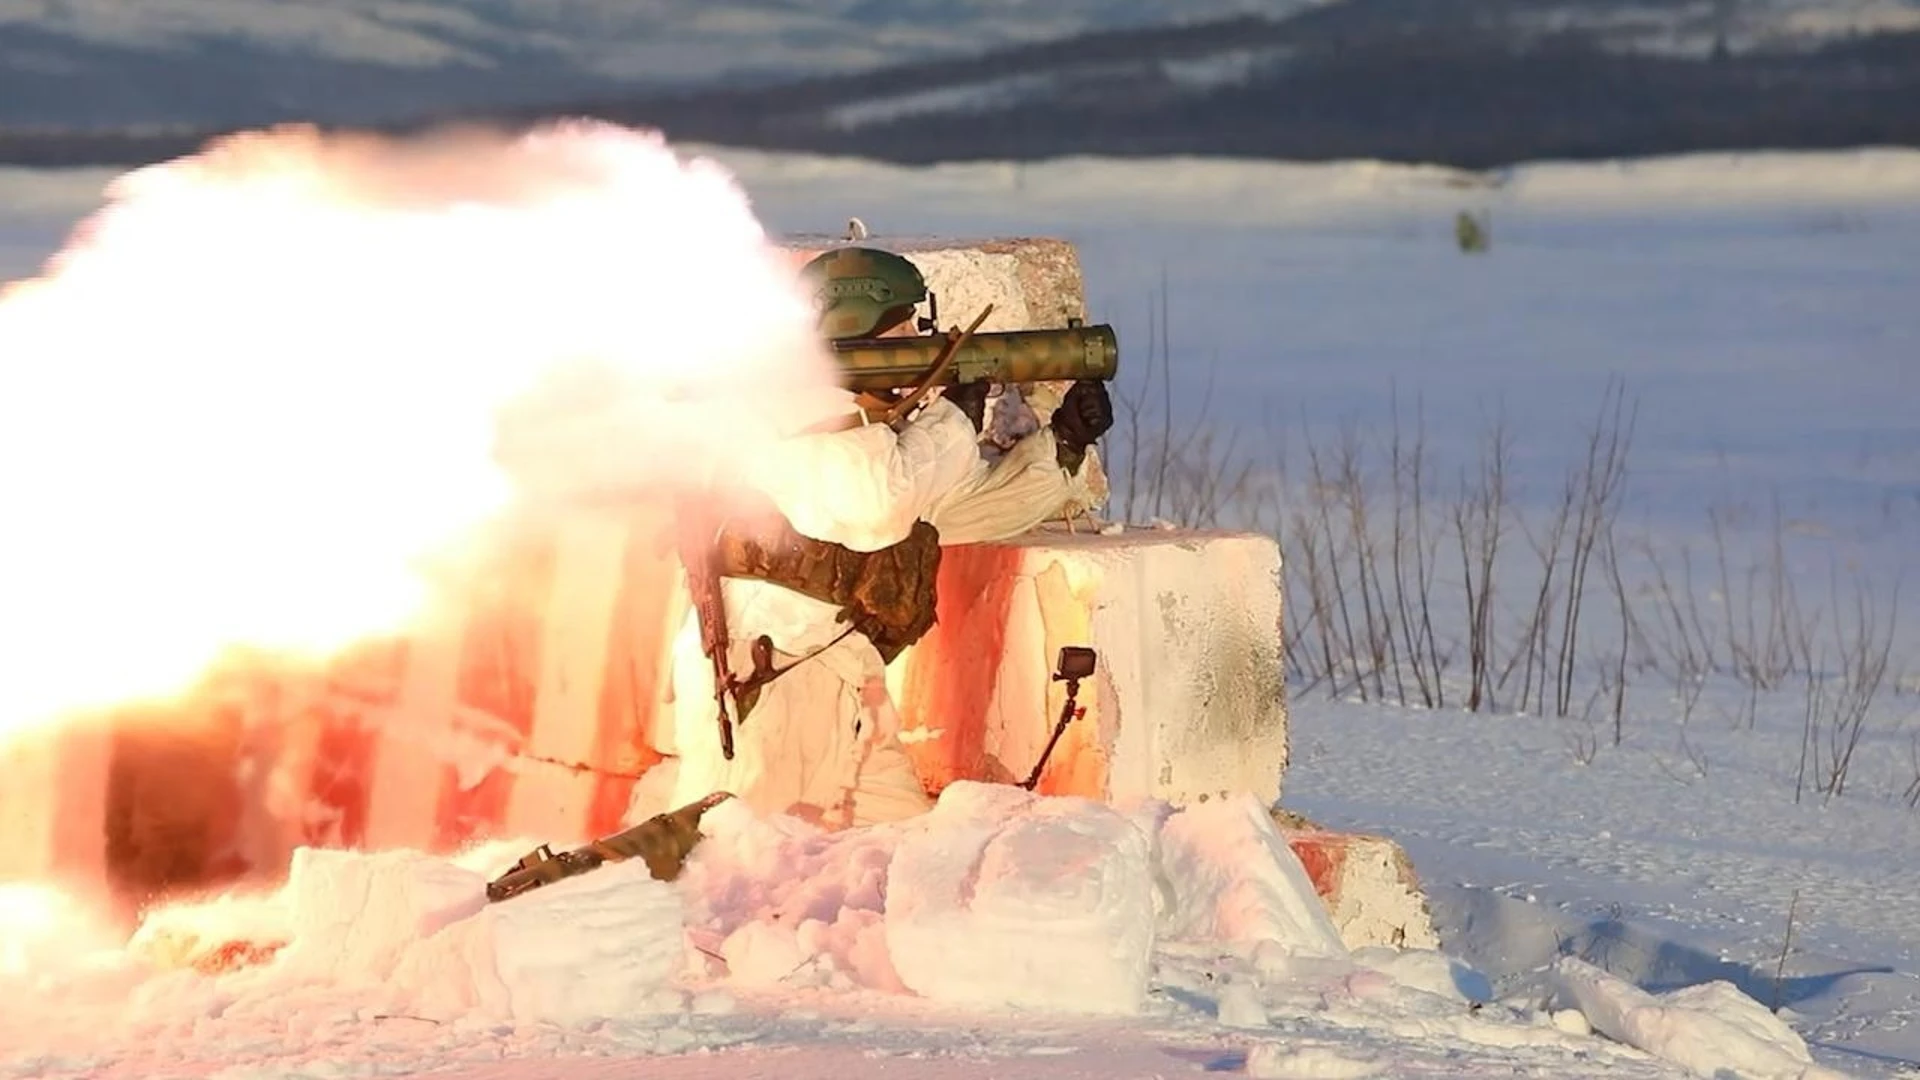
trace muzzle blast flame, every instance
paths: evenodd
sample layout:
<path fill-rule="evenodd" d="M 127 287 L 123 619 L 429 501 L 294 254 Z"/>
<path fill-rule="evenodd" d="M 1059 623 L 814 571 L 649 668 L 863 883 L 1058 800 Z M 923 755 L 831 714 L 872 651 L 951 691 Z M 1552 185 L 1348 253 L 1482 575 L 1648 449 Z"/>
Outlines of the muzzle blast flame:
<path fill-rule="evenodd" d="M 680 157 L 656 134 L 576 121 L 512 137 L 468 133 L 402 142 L 292 128 L 225 138 L 195 156 L 127 173 L 39 277 L 0 292 L 0 578 L 0 737 L 118 703 L 176 695 L 235 647 L 311 658 L 407 624 L 427 603 L 431 568 L 496 515 L 590 497 L 664 489 L 732 469 L 784 432 L 818 420 L 837 398 L 835 369 L 814 335 L 814 312 L 735 181 L 714 163 Z"/>

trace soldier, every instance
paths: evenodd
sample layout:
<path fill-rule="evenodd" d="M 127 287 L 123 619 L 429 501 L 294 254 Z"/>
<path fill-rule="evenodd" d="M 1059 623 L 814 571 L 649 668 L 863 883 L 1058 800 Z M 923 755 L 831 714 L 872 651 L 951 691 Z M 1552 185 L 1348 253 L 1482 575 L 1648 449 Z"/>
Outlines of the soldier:
<path fill-rule="evenodd" d="M 732 760 L 724 756 L 716 726 L 713 666 L 702 650 L 697 615 L 691 611 L 674 645 L 668 730 L 656 733 L 655 747 L 669 758 L 640 784 L 629 821 L 724 790 L 764 812 L 791 814 L 833 828 L 895 820 L 924 811 L 931 803 L 897 737 L 899 720 L 884 681 L 885 665 L 932 627 L 940 545 L 997 541 L 1025 532 L 1072 502 L 1087 501 L 1084 455 L 1113 423 L 1105 384 L 1085 379 L 1072 385 L 1050 421 L 989 465 L 978 446 L 988 397 L 985 381 L 953 387 L 898 427 L 876 423 L 794 436 L 753 466 L 746 485 L 775 507 L 785 526 L 777 532 L 724 530 L 719 541 L 718 570 L 733 673 L 754 671 L 756 638 L 771 642 L 758 666 L 779 674 L 742 697 Z M 876 337 L 910 320 L 928 291 L 918 268 L 897 253 L 845 247 L 822 255 L 801 271 L 821 304 L 823 332 L 833 338 Z"/>

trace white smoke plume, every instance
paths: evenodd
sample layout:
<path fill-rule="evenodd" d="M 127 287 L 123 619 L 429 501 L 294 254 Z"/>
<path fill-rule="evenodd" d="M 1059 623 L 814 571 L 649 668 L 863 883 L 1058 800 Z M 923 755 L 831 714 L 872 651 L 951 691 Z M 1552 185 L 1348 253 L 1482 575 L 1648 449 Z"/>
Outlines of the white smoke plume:
<path fill-rule="evenodd" d="M 642 494 L 725 474 L 779 434 L 818 419 L 837 391 L 792 259 L 770 242 L 739 185 L 715 163 L 683 159 L 654 134 L 577 121 L 514 137 L 469 133 L 409 141 L 327 136 L 299 127 L 230 137 L 192 157 L 127 173 L 39 277 L 0 292 L 0 736 L 80 710 L 179 691 L 232 646 L 319 654 L 409 620 L 423 599 L 421 566 L 512 502 Z"/>

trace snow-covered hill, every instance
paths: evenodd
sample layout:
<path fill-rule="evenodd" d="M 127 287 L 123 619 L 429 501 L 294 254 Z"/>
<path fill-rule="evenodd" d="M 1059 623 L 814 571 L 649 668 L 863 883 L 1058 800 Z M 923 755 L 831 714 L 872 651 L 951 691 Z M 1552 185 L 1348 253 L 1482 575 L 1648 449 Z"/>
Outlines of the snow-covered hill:
<path fill-rule="evenodd" d="M 323 0 L 295 4 L 253 0 L 148 0 L 133 5 L 109 0 L 7 0 L 0 4 L 0 25 L 26 26 L 98 45 L 180 52 L 217 42 L 334 61 L 414 68 L 509 66 L 528 57 L 544 57 L 582 75 L 653 82 L 709 79 L 728 72 L 789 74 L 855 69 L 914 56 L 965 52 L 1167 20 L 1168 6 L 1148 0 L 1056 0 L 1043 4 L 985 0 L 749 0 L 719 6 L 696 0 L 406 0 Z M 1188 0 L 1180 6 L 1184 20 L 1246 13 L 1282 16 L 1302 6 L 1305 0 Z"/>
<path fill-rule="evenodd" d="M 1252 17 L 1273 21 L 1338 8 L 1328 30 L 1344 40 L 1412 33 L 1423 39 L 1478 32 L 1523 42 L 1577 30 L 1615 49 L 1703 58 L 1721 38 L 1736 49 L 1798 47 L 1858 34 L 1920 29 L 1920 0 L 1653 0 L 1630 5 L 1601 0 L 1479 0 L 1467 5 L 1426 0 L 1187 0 L 1176 6 L 1141 0 L 1060 0 L 1045 4 L 1007 0 L 750 0 L 718 6 L 694 0 L 623 3 L 607 0 L 316 0 L 297 4 L 260 0 L 0 0 L 0 127 L 238 126 L 294 117 L 360 123 L 462 110 L 509 108 L 611 98 L 658 89 L 782 82 L 1128 30 Z M 1172 82 L 1213 87 L 1243 80 L 1287 59 L 1271 50 L 1230 45 L 1183 58 L 1161 73 Z M 1078 92 L 1085 79 L 1051 80 L 1042 73 L 1014 83 L 946 81 L 935 112 L 982 97 L 996 104 Z M 849 126 L 928 107 L 895 95 L 835 118 Z"/>
<path fill-rule="evenodd" d="M 964 54 L 1095 31 L 1166 22 L 1168 7 L 1145 0 L 1060 0 L 1042 5 L 982 0 L 809 0 L 755 0 L 716 6 L 699 0 L 555 0 L 319 0 L 303 4 L 255 0 L 56 0 L 0 0 L 0 124 L 248 123 L 273 110 L 340 115 L 399 115 L 465 105 L 536 102 L 625 86 L 653 87 L 845 72 L 931 56 Z M 1204 19 L 1250 13 L 1279 18 L 1299 9 L 1305 0 L 1187 0 L 1179 18 Z"/>

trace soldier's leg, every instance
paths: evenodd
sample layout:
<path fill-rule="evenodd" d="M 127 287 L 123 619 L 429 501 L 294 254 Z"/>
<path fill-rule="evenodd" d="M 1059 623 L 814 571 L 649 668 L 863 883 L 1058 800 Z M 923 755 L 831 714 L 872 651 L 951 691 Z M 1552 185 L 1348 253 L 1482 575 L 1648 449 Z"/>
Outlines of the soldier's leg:
<path fill-rule="evenodd" d="M 898 719 L 885 690 L 884 667 L 872 645 L 857 634 L 808 659 L 776 652 L 774 666 L 790 669 L 764 687 L 750 714 L 734 731 L 736 758 L 728 763 L 721 755 L 716 712 L 710 693 L 711 667 L 698 649 L 697 636 L 677 644 L 674 667 L 674 740 L 679 754 L 669 806 L 685 805 L 715 791 L 728 791 L 762 813 L 791 814 L 830 828 L 895 820 L 925 811 L 931 804 L 897 735 Z M 747 643 L 737 643 L 730 656 L 737 672 L 752 670 Z"/>
<path fill-rule="evenodd" d="M 852 799 L 850 823 L 856 826 L 876 824 L 904 819 L 926 812 L 933 804 L 904 748 L 896 738 L 889 737 L 873 744 L 860 771 Z"/>
<path fill-rule="evenodd" d="M 729 763 L 722 754 L 716 706 L 711 695 L 711 668 L 694 641 L 690 647 L 676 650 L 674 677 L 675 741 L 680 754 L 671 803 L 680 806 L 716 791 L 727 791 L 763 814 L 793 814 L 834 826 L 844 823 L 846 798 L 858 761 L 855 728 L 857 697 L 827 666 L 811 663 L 800 664 L 763 687 L 750 713 L 734 729 L 735 758 Z M 736 673 L 752 670 L 750 645 L 739 641 L 729 653 Z M 791 665 L 798 657 L 775 653 L 775 667 Z"/>
<path fill-rule="evenodd" d="M 876 654 L 873 658 L 875 664 L 860 688 L 861 724 L 863 730 L 862 755 L 851 799 L 851 824 L 858 826 L 894 821 L 926 812 L 932 805 L 913 762 L 898 739 L 899 719 Z"/>
<path fill-rule="evenodd" d="M 931 805 L 911 761 L 897 738 L 898 720 L 885 689 L 884 668 L 870 643 L 854 636 L 806 662 L 797 664 L 767 686 L 740 734 L 741 755 L 758 761 L 758 808 L 797 816 L 831 829 L 896 820 L 925 812 Z M 776 654 L 776 667 L 792 665 L 801 658 Z M 765 709 L 770 719 L 764 730 L 756 730 Z"/>

